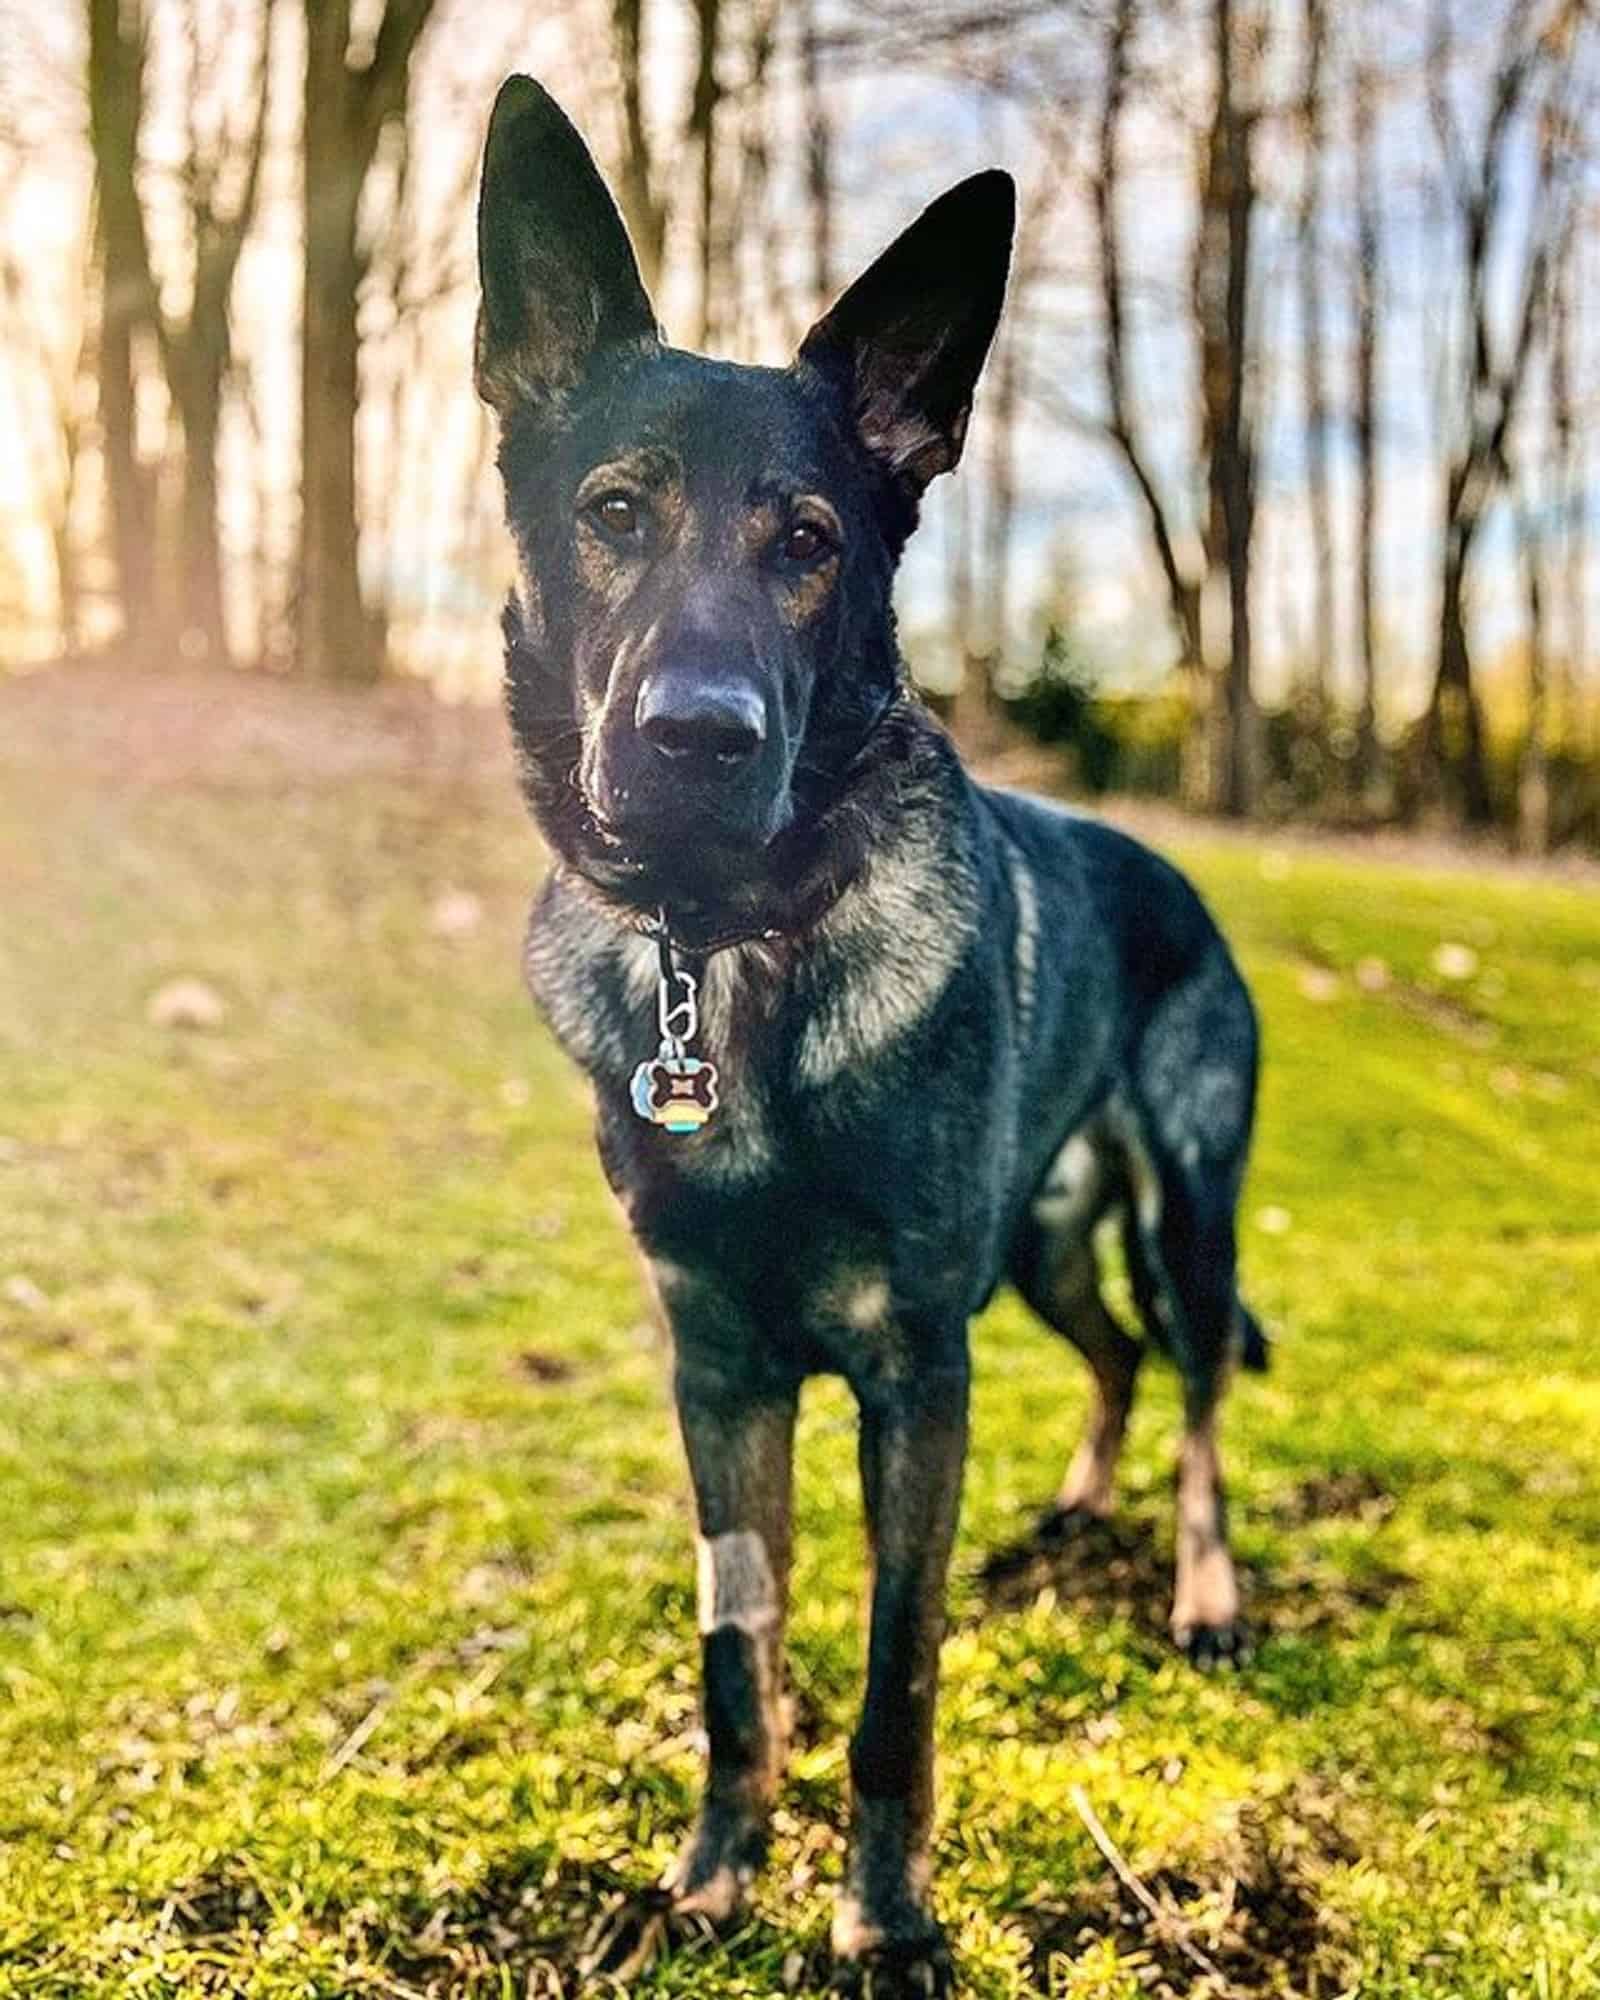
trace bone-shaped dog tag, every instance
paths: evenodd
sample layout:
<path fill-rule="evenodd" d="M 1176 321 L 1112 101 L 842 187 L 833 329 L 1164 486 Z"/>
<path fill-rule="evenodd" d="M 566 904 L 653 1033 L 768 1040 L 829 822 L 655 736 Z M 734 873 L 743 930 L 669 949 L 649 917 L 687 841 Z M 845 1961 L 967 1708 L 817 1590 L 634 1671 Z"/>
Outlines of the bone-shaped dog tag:
<path fill-rule="evenodd" d="M 702 1128 L 718 1107 L 717 1070 L 712 1062 L 678 1053 L 665 1044 L 656 1057 L 640 1063 L 633 1075 L 630 1091 L 633 1108 L 640 1117 L 674 1134 L 690 1134 Z"/>

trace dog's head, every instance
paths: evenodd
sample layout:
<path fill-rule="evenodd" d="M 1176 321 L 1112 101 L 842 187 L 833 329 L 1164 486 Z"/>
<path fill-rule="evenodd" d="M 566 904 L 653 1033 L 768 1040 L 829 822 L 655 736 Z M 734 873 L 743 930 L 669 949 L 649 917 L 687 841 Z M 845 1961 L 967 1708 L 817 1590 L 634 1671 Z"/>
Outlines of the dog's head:
<path fill-rule="evenodd" d="M 507 511 L 519 561 L 519 586 L 508 615 L 510 705 L 532 803 L 560 855 L 597 889 L 634 907 L 738 918 L 770 907 L 783 882 L 815 864 L 807 834 L 829 812 L 901 690 L 891 604 L 892 576 L 928 482 L 959 459 L 975 385 L 1001 309 L 1013 227 L 1014 191 L 1006 174 L 980 173 L 937 200 L 835 303 L 784 370 L 732 365 L 664 345 L 621 219 L 579 134 L 537 83 L 515 76 L 500 89 L 487 138 L 479 211 L 480 299 L 476 384 L 499 418 Z"/>

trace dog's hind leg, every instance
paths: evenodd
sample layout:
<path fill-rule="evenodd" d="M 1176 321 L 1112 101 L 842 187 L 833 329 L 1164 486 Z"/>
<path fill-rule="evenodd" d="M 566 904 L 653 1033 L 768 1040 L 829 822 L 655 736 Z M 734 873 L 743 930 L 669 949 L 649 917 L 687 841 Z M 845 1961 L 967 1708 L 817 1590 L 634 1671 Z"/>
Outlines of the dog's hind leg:
<path fill-rule="evenodd" d="M 1175 1643 L 1198 1665 L 1205 1666 L 1240 1657 L 1248 1642 L 1241 1620 L 1237 1578 L 1227 1536 L 1226 1507 L 1216 1436 L 1221 1384 L 1208 1393 L 1185 1392 L 1185 1431 L 1178 1451 L 1176 1573 L 1171 1628 Z"/>
<path fill-rule="evenodd" d="M 1197 1209 L 1190 1190 L 1169 1182 L 1159 1218 L 1147 1211 L 1127 1231 L 1129 1265 L 1136 1297 L 1153 1335 L 1174 1356 L 1183 1382 L 1184 1430 L 1178 1454 L 1176 1570 L 1171 1629 L 1175 1643 L 1196 1665 L 1207 1666 L 1239 1658 L 1247 1648 L 1235 1569 L 1228 1542 L 1225 1498 L 1217 1439 L 1220 1406 L 1240 1337 L 1231 1197 Z"/>
<path fill-rule="evenodd" d="M 1249 997 L 1226 955 L 1218 950 L 1167 996 L 1148 1024 L 1136 1057 L 1130 1090 L 1115 1109 L 1133 1197 L 1128 1257 L 1136 1296 L 1148 1327 L 1177 1363 L 1184 1389 L 1185 1429 L 1179 1456 L 1177 1562 L 1171 1628 L 1177 1644 L 1199 1665 L 1238 1657 L 1245 1644 L 1236 1576 L 1229 1548 L 1216 1434 L 1218 1407 L 1234 1357 L 1259 1360 L 1263 1343 L 1238 1298 L 1234 1218 L 1250 1139 L 1257 1063 L 1257 1029 Z"/>
<path fill-rule="evenodd" d="M 1060 1536 L 1085 1519 L 1104 1520 L 1113 1509 L 1115 1475 L 1133 1402 L 1143 1348 L 1116 1321 L 1101 1297 L 1092 1244 L 1080 1237 L 1063 1244 L 1057 1236 L 1033 1224 L 1013 1260 L 1013 1277 L 1021 1294 L 1046 1323 L 1077 1347 L 1088 1365 L 1092 1380 L 1092 1401 L 1085 1433 L 1068 1467 L 1054 1504 L 1040 1523 L 1039 1532 L 1047 1537 Z"/>

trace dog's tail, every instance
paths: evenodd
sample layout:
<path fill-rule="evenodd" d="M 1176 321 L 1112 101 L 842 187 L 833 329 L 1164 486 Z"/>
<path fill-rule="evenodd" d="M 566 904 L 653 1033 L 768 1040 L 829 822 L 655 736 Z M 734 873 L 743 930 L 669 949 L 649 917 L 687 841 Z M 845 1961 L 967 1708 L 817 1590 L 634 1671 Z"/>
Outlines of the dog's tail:
<path fill-rule="evenodd" d="M 1240 1365 L 1249 1372 L 1264 1373 L 1270 1369 L 1271 1356 L 1268 1336 L 1249 1309 L 1241 1301 L 1237 1305 L 1235 1331 Z"/>

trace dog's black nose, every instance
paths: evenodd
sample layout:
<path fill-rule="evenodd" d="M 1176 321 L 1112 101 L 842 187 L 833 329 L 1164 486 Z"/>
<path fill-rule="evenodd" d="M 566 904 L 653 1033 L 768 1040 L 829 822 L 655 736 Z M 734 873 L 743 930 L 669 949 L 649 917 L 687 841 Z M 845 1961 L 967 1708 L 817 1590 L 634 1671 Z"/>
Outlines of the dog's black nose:
<path fill-rule="evenodd" d="M 745 680 L 697 678 L 673 673 L 648 677 L 640 687 L 635 707 L 635 727 L 656 752 L 698 774 L 732 770 L 754 756 L 767 738 L 767 708 L 758 690 Z"/>

